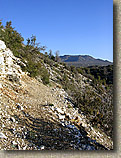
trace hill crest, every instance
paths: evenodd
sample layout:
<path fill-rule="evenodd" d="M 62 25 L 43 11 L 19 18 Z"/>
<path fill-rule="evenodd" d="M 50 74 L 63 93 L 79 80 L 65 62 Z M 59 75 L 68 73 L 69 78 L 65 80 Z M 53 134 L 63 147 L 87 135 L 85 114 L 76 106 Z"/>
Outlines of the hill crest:
<path fill-rule="evenodd" d="M 103 66 L 112 65 L 113 63 L 107 60 L 99 59 L 97 59 L 89 55 L 63 55 L 65 56 L 60 56 L 61 62 L 64 62 L 68 65 L 73 65 L 77 67 L 83 66 L 81 67 L 96 66 Z"/>

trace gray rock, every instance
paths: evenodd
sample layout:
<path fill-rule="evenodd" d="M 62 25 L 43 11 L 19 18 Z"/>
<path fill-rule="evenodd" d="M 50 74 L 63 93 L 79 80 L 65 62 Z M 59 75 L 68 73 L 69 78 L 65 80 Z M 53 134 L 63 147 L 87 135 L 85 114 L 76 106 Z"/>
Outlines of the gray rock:
<path fill-rule="evenodd" d="M 5 135 L 5 133 L 4 135 L 1 131 L 0 134 L 0 138 L 8 139 L 7 138 Z"/>

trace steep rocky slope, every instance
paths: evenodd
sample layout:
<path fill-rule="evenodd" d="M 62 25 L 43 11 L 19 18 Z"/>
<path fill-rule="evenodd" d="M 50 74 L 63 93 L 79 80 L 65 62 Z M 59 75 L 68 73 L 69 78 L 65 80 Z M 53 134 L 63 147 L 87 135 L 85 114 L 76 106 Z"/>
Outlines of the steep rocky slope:
<path fill-rule="evenodd" d="M 78 111 L 78 108 L 74 108 L 74 104 L 71 102 L 70 97 L 67 93 L 57 81 L 58 77 L 61 78 L 62 76 L 57 73 L 58 68 L 52 68 L 46 63 L 43 64 L 48 70 L 50 74 L 50 85 L 44 85 L 39 78 L 39 81 L 34 78 L 29 77 L 27 74 L 22 71 L 19 65 L 27 66 L 20 59 L 15 57 L 12 53 L 5 45 L 3 41 L 0 41 L 0 117 L 1 121 L 0 138 L 0 150 L 41 150 L 45 149 L 50 150 L 70 149 L 85 150 L 108 150 L 113 149 L 113 143 L 110 137 L 100 130 L 100 129 L 92 127 L 90 122 L 83 113 Z M 83 90 L 86 83 L 89 87 L 89 82 L 85 83 L 86 78 L 81 75 L 82 80 L 81 84 Z M 75 79 L 75 84 L 79 83 Z"/>

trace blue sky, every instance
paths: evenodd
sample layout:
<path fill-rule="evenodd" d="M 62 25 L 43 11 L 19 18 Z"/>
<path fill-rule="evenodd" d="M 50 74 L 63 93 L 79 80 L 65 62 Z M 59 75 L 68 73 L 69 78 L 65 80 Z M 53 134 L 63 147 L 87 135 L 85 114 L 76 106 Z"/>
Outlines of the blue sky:
<path fill-rule="evenodd" d="M 0 5 L 1 3 L 0 12 L 0 18 L 5 26 L 6 21 L 12 21 L 12 26 L 26 39 L 32 35 L 36 35 L 37 41 L 41 43 L 41 45 L 47 45 L 47 50 L 52 49 L 54 55 L 55 50 L 60 50 L 60 55 L 64 55 L 68 54 L 72 55 L 79 54 L 85 54 L 90 55 L 97 58 L 106 59 L 113 61 L 113 0 L 1 0 Z"/>

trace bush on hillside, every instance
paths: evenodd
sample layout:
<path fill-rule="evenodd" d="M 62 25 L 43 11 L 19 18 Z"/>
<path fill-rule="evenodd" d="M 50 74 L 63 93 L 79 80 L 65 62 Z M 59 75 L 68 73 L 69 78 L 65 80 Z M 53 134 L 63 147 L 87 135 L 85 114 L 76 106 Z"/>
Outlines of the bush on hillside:
<path fill-rule="evenodd" d="M 26 60 L 26 66 L 21 65 L 22 70 L 28 72 L 31 77 L 41 76 L 41 78 L 44 84 L 48 84 L 49 82 L 49 74 L 46 68 L 42 65 L 43 61 L 41 60 L 47 60 L 45 61 L 50 62 L 44 54 L 40 53 L 41 52 L 39 51 L 44 49 L 44 45 L 43 47 L 38 46 L 40 45 L 36 43 L 36 36 L 31 35 L 33 36 L 32 37 L 27 39 L 27 45 L 25 45 L 23 44 L 24 38 L 12 27 L 12 23 L 11 21 L 7 22 L 5 27 L 3 26 L 1 20 L 0 22 L 0 39 L 4 41 L 7 47 L 12 51 L 15 56 L 21 58 L 21 59 L 24 63 Z"/>

